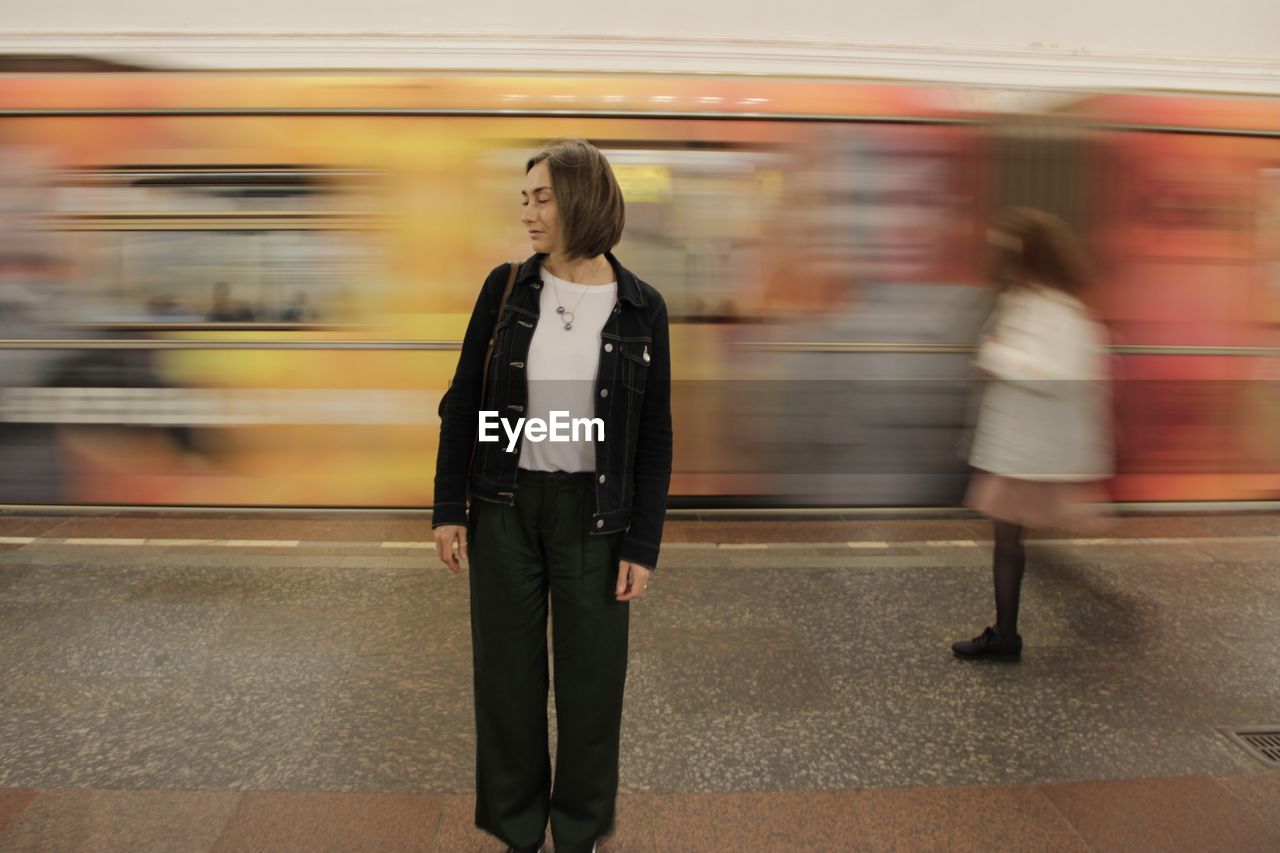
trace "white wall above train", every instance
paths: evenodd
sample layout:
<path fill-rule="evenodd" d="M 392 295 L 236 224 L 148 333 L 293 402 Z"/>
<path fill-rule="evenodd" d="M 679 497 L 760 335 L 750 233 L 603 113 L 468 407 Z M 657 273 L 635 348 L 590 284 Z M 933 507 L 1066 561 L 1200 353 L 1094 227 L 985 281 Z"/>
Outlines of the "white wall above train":
<path fill-rule="evenodd" d="M 1280 5 L 1271 0 L 1221 0 L 1215 4 L 1095 0 L 1061 3 L 991 0 L 966 6 L 938 0 L 905 0 L 892 4 L 839 4 L 816 0 L 745 6 L 732 0 L 692 4 L 667 0 L 628 5 L 573 2 L 534 7 L 511 0 L 451 5 L 389 0 L 373 4 L 263 3 L 247 0 L 200 4 L 140 0 L 103 4 L 77 0 L 59 4 L 5 1 L 0 54 L 77 54 L 167 68 L 266 69 L 389 69 L 658 72 L 827 76 L 938 81 L 1009 89 L 978 108 L 1037 106 L 1018 91 L 1026 87 L 1195 89 L 1203 91 L 1280 94 Z"/>

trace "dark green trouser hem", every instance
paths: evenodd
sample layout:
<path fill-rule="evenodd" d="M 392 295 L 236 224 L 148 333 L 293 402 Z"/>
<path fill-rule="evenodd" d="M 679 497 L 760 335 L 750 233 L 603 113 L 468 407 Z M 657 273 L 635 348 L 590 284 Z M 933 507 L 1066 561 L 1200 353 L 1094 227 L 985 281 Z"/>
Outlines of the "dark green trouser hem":
<path fill-rule="evenodd" d="M 514 847 L 537 845 L 549 821 L 558 853 L 585 851 L 612 827 L 618 781 L 619 737 L 628 645 L 628 605 L 614 599 L 621 534 L 590 536 L 595 500 L 592 474 L 520 472 L 514 507 L 474 500 L 469 535 L 470 584 L 477 741 L 477 825 Z M 547 652 L 548 595 L 551 608 L 558 738 L 553 789 L 548 744 L 547 698 L 549 679 Z"/>

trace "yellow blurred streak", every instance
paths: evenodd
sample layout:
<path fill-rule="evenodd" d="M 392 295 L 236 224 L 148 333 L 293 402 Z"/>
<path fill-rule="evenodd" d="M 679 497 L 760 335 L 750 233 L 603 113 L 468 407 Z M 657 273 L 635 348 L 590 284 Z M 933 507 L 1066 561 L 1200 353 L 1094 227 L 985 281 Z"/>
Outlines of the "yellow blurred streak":
<path fill-rule="evenodd" d="M 630 164 L 618 164 L 613 167 L 615 176 L 626 200 L 634 202 L 665 202 L 670 200 L 672 193 L 672 180 L 670 170 L 665 167 Z"/>

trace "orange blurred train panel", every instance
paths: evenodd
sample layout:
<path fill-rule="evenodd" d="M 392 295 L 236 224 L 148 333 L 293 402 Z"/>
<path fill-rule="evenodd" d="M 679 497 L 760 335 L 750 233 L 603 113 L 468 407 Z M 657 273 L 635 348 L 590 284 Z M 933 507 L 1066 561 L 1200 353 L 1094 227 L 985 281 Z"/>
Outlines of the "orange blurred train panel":
<path fill-rule="evenodd" d="M 1098 303 L 1118 343 L 1133 350 L 1117 357 L 1119 458 L 1113 493 L 1120 500 L 1225 500 L 1274 499 L 1280 492 L 1280 442 L 1277 438 L 1276 360 L 1280 345 L 1280 281 L 1271 246 L 1277 185 L 1273 178 L 1280 163 L 1280 138 L 1185 131 L 1189 130 L 1280 132 L 1274 103 L 1255 99 L 1188 99 L 1116 95 L 1092 100 L 1081 109 L 1096 121 L 1130 125 L 1105 133 L 1104 200 L 1094 235 L 1101 275 Z M 1162 347 L 1162 355 L 1137 354 Z"/>

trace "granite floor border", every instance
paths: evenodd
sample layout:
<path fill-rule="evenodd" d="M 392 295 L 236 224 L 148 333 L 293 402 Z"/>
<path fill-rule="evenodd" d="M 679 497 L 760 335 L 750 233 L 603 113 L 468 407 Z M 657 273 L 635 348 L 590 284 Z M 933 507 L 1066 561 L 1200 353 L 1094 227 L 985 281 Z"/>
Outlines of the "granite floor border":
<path fill-rule="evenodd" d="M 602 851 L 714 850 L 909 849 L 983 850 L 992 847 L 1091 851 L 1177 849 L 1270 850 L 1280 843 L 1280 811 L 1266 808 L 1280 799 L 1280 771 L 1271 771 L 1227 777 L 1203 776 L 1024 784 L 690 794 L 621 794 L 616 831 L 602 847 Z M 502 845 L 475 829 L 471 822 L 472 795 L 400 791 L 349 793 L 317 791 L 195 791 L 64 788 L 43 790 L 0 789 L 0 849 L 131 850 L 352 850 L 497 851 Z M 1264 794 L 1247 797 L 1240 792 L 1247 787 Z M 1183 846 L 1168 847 L 1172 836 Z"/>

